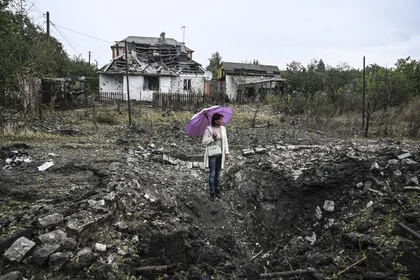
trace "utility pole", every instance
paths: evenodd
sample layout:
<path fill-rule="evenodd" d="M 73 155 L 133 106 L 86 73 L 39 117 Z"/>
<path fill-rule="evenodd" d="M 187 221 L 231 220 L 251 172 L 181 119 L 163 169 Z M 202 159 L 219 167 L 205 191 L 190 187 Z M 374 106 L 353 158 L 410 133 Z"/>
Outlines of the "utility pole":
<path fill-rule="evenodd" d="M 126 73 L 127 91 L 128 109 L 129 122 L 129 126 L 133 125 L 132 124 L 131 117 L 131 110 L 130 97 L 129 80 L 128 62 L 128 49 L 127 42 L 125 39 L 125 59 Z"/>
<path fill-rule="evenodd" d="M 365 81 L 366 83 L 365 76 L 365 56 L 363 56 L 363 79 L 362 92 L 363 96 L 362 107 L 362 128 L 364 127 L 365 123 Z"/>
<path fill-rule="evenodd" d="M 50 16 L 48 10 L 46 13 L 46 24 L 47 36 L 49 39 L 50 35 Z"/>
<path fill-rule="evenodd" d="M 89 58 L 88 63 L 89 61 L 89 67 L 91 64 L 91 51 L 89 51 Z"/>

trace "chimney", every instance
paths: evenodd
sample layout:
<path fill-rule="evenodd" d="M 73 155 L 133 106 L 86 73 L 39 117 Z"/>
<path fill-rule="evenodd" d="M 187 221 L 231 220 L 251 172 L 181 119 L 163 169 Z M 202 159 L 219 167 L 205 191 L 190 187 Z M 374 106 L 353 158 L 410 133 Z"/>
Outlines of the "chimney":
<path fill-rule="evenodd" d="M 160 35 L 160 43 L 165 43 L 165 32 L 162 32 Z"/>

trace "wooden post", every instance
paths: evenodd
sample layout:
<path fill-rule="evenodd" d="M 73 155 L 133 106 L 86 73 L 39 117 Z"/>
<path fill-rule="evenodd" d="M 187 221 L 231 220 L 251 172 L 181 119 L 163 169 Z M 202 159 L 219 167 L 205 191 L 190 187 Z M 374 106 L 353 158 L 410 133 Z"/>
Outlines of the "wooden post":
<path fill-rule="evenodd" d="M 363 102 L 362 100 L 362 128 L 364 127 L 365 123 L 365 86 L 366 82 L 365 77 L 365 56 L 363 56 L 363 78 L 362 93 L 363 97 L 362 95 Z"/>
<path fill-rule="evenodd" d="M 42 120 L 43 117 L 42 112 L 43 108 L 42 107 L 42 89 L 40 89 L 39 94 L 39 120 Z M 42 88 L 42 85 L 41 86 Z"/>
<path fill-rule="evenodd" d="M 125 41 L 125 58 L 126 74 L 127 88 L 128 110 L 129 122 L 129 126 L 131 126 L 132 125 L 131 114 L 130 94 L 129 83 L 129 79 L 128 62 L 128 50 L 127 41 Z"/>

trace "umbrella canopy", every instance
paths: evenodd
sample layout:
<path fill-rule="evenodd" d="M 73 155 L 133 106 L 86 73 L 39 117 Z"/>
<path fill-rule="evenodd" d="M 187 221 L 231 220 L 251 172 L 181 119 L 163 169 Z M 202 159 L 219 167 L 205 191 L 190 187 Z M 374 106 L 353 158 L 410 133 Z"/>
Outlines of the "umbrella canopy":
<path fill-rule="evenodd" d="M 231 107 L 224 107 L 219 105 L 217 106 L 211 106 L 213 107 L 203 109 L 192 117 L 185 129 L 187 135 L 192 136 L 203 136 L 207 126 L 211 125 L 212 117 L 215 113 L 219 113 L 219 114 L 223 115 L 223 125 L 227 124 L 233 115 L 233 111 Z"/>

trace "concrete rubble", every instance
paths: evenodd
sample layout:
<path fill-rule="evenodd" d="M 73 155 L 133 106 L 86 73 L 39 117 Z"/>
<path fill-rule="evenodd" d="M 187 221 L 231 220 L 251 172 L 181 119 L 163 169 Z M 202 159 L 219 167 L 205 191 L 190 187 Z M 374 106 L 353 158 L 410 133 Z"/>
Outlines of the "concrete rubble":
<path fill-rule="evenodd" d="M 73 178 L 63 190 L 63 196 L 59 193 L 44 193 L 52 199 L 38 199 L 30 206 L 0 222 L 2 233 L 10 232 L 17 227 L 32 228 L 29 237 L 20 237 L 9 245 L 11 234 L 0 240 L 0 245 L 9 244 L 4 252 L 0 271 L 4 279 L 32 278 L 31 269 L 40 270 L 42 275 L 75 275 L 95 279 L 123 279 L 118 273 L 151 279 L 161 276 L 194 278 L 205 273 L 227 279 L 233 274 L 242 279 L 269 271 L 283 271 L 309 267 L 319 274 L 334 275 L 357 262 L 361 247 L 365 253 L 366 266 L 357 267 L 347 279 L 356 279 L 369 271 L 375 278 L 380 272 L 396 276 L 403 265 L 405 273 L 412 275 L 419 271 L 398 253 L 402 251 L 414 261 L 420 261 L 411 248 L 415 244 L 409 234 L 394 226 L 397 221 L 406 224 L 415 231 L 420 229 L 420 209 L 416 194 L 420 191 L 418 178 L 420 157 L 418 148 L 380 142 L 367 145 L 339 142 L 326 145 L 273 141 L 269 143 L 251 145 L 234 150 L 222 176 L 223 198 L 209 202 L 206 183 L 207 177 L 202 161 L 202 155 L 181 156 L 175 152 L 181 144 L 170 143 L 163 148 L 158 142 L 144 147 L 129 147 L 108 163 L 108 172 L 98 172 L 105 167 L 89 163 L 77 164 L 55 158 L 54 168 L 58 181 L 65 172 L 73 172 Z M 392 260 L 401 266 L 379 266 L 378 255 L 386 262 Z M 352 263 L 344 256 L 350 256 Z"/>

